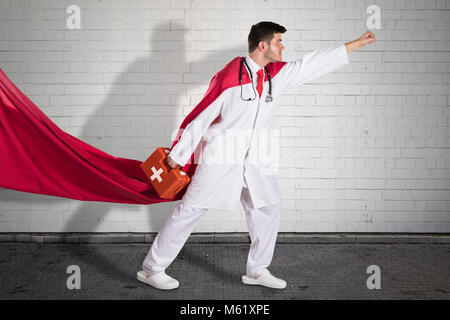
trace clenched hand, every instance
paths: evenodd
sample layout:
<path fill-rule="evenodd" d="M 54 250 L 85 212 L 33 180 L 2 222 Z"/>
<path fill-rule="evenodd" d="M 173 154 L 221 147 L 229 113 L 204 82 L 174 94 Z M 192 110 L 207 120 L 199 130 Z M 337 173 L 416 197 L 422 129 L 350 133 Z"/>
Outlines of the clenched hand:
<path fill-rule="evenodd" d="M 179 165 L 172 159 L 168 156 L 167 155 L 166 161 L 167 165 L 172 169 L 174 169 L 176 167 L 180 167 L 180 165 Z"/>
<path fill-rule="evenodd" d="M 347 43 L 345 45 L 348 53 L 358 48 L 361 48 L 368 44 L 373 43 L 376 39 L 374 33 L 370 32 L 371 31 L 366 31 L 361 37 L 357 39 Z"/>

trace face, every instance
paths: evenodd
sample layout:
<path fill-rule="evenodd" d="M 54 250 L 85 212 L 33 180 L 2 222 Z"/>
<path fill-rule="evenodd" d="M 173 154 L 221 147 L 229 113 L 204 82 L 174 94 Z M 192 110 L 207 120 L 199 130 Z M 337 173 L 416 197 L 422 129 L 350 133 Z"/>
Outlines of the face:
<path fill-rule="evenodd" d="M 282 43 L 281 33 L 275 33 L 269 45 L 264 53 L 264 57 L 272 62 L 278 62 L 282 61 L 282 52 L 284 49 L 284 47 Z"/>

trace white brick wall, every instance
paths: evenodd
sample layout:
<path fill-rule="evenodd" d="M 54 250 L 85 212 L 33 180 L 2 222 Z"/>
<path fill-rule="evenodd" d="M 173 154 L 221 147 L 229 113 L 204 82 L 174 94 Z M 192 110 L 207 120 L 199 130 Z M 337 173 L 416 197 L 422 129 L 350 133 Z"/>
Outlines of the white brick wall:
<path fill-rule="evenodd" d="M 0 0 L 0 66 L 21 89 L 63 130 L 115 156 L 144 160 L 156 146 L 170 146 L 170 135 L 203 95 L 211 77 L 235 56 L 246 54 L 246 40 L 251 25 L 262 20 L 271 20 L 283 24 L 289 31 L 283 35 L 285 46 L 285 60 L 295 59 L 310 51 L 354 39 L 366 30 L 367 6 L 375 4 L 381 8 L 382 30 L 374 30 L 378 41 L 370 47 L 350 54 L 351 63 L 343 69 L 284 94 L 279 100 L 273 127 L 281 129 L 279 182 L 284 208 L 280 232 L 450 232 L 450 130 L 449 126 L 450 44 L 450 0 L 382 1 L 331 0 L 259 0 L 247 1 L 175 0 L 171 1 L 141 0 Z M 176 203 L 167 203 L 146 206 L 85 202 L 0 189 L 0 232 L 157 232 Z M 210 211 L 203 218 L 194 232 L 247 232 L 243 212 Z M 73 3 L 81 8 L 81 30 L 66 30 L 66 8 Z"/>

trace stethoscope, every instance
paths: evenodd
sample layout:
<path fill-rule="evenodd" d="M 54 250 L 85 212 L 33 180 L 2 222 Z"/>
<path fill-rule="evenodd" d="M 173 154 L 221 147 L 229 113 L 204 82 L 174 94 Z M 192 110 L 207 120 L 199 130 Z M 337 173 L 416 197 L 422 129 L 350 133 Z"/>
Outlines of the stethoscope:
<path fill-rule="evenodd" d="M 256 99 L 257 95 L 254 85 L 253 80 L 253 76 L 247 63 L 245 60 L 245 57 L 241 57 L 240 69 L 239 74 L 239 82 L 241 89 L 241 99 L 244 101 L 252 101 Z M 253 91 L 254 93 L 254 98 L 252 98 L 244 99 L 242 95 L 243 90 L 242 89 L 242 68 L 244 63 L 246 66 L 251 79 Z M 265 66 L 265 71 L 266 71 L 269 83 L 269 90 L 268 94 L 265 99 L 265 102 L 272 102 L 273 98 L 271 94 L 272 89 L 271 82 L 271 77 L 268 69 Z"/>

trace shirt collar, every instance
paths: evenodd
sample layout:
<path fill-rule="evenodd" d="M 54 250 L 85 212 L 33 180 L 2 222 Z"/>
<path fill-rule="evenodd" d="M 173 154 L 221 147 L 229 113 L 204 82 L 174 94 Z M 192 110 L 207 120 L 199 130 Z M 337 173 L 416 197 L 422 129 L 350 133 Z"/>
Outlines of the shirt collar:
<path fill-rule="evenodd" d="M 245 58 L 248 65 L 253 75 L 256 75 L 258 71 L 262 69 L 263 70 L 263 74 L 265 74 L 264 68 L 262 68 L 247 54 L 246 58 Z"/>

